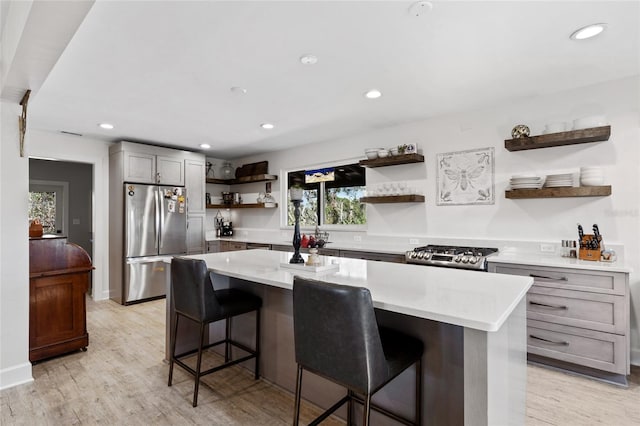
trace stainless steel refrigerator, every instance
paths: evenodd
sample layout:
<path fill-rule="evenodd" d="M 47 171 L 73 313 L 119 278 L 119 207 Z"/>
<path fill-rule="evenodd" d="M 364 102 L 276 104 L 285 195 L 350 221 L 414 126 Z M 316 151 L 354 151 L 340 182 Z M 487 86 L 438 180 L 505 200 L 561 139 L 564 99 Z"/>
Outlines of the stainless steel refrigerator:
<path fill-rule="evenodd" d="M 175 255 L 186 254 L 187 250 L 186 239 L 187 226 L 186 211 L 186 192 L 184 187 L 164 186 L 124 183 L 124 262 L 123 303 L 130 303 L 166 295 L 166 265 L 162 259 Z"/>

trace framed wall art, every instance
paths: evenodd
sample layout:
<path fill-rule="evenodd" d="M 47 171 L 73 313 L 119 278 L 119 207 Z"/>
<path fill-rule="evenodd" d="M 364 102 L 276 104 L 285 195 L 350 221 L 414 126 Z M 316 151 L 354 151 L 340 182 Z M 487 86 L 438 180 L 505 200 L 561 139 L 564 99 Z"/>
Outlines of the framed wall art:
<path fill-rule="evenodd" d="M 494 147 L 485 148 L 454 152 L 437 154 L 437 205 L 483 205 L 495 203 L 494 178 L 495 173 L 494 166 Z"/>

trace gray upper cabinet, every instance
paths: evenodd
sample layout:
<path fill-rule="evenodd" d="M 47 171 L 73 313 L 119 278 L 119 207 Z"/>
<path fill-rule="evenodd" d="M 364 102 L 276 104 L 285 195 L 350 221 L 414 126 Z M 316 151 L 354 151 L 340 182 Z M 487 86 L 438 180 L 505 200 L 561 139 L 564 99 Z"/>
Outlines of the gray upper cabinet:
<path fill-rule="evenodd" d="M 178 155 L 157 155 L 152 153 L 124 150 L 123 153 L 124 160 L 123 169 L 124 174 L 123 178 L 125 182 L 156 184 L 185 186 L 184 160 L 177 150 Z"/>
<path fill-rule="evenodd" d="M 184 161 L 185 173 L 185 185 L 187 188 L 187 210 L 189 214 L 202 213 L 202 214 L 206 213 L 205 204 L 205 182 L 204 178 L 205 174 L 205 160 L 203 155 L 202 159 L 187 159 Z"/>

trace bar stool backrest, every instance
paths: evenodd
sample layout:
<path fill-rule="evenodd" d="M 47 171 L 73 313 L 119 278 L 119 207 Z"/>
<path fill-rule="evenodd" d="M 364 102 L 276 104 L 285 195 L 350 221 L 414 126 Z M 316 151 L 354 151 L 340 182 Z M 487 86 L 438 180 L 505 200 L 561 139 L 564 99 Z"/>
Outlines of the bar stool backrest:
<path fill-rule="evenodd" d="M 294 277 L 293 293 L 294 330 L 296 362 L 309 370 L 359 392 L 370 392 L 382 384 L 387 377 L 387 367 L 369 290 L 365 288 L 339 285 L 298 277 Z"/>
<path fill-rule="evenodd" d="M 216 297 L 212 281 L 208 270 L 206 264 L 203 260 L 189 259 L 174 257 L 171 263 L 171 282 L 172 298 L 174 302 L 175 311 L 191 318 L 197 321 L 203 321 L 214 312 L 219 311 L 220 307 Z"/>

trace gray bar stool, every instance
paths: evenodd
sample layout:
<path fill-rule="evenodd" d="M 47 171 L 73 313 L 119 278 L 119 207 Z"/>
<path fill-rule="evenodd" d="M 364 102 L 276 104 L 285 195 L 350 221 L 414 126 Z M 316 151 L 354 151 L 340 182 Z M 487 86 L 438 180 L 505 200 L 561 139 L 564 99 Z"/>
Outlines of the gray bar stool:
<path fill-rule="evenodd" d="M 175 363 L 196 377 L 193 401 L 193 406 L 197 407 L 197 402 L 200 378 L 206 375 L 245 361 L 255 357 L 255 379 L 259 379 L 260 329 L 260 309 L 262 305 L 262 301 L 259 297 L 237 289 L 226 289 L 214 290 L 212 279 L 204 261 L 200 260 L 180 258 L 173 258 L 171 264 L 171 288 L 175 309 L 175 319 L 171 339 L 171 350 L 168 386 L 172 385 L 173 368 Z M 256 331 L 255 350 L 231 339 L 231 318 L 239 315 L 256 311 Z M 176 355 L 176 346 L 178 323 L 181 316 L 200 324 L 200 336 L 198 348 Z M 201 372 L 202 354 L 203 350 L 225 343 L 225 363 Z M 205 334 L 208 324 L 224 319 L 226 323 L 225 339 L 204 346 Z M 250 354 L 231 361 L 231 345 L 241 349 Z M 197 358 L 195 370 L 183 362 L 182 358 L 192 355 L 197 352 Z"/>
<path fill-rule="evenodd" d="M 422 380 L 421 361 L 423 350 L 423 343 L 415 338 L 378 326 L 370 293 L 366 288 L 339 285 L 294 276 L 293 297 L 295 352 L 298 365 L 293 426 L 298 425 L 299 417 L 303 369 L 347 387 L 347 395 L 309 424 L 315 425 L 320 423 L 346 402 L 348 402 L 348 413 L 347 424 L 352 424 L 352 406 L 354 401 L 364 404 L 363 425 L 369 425 L 371 408 L 404 424 L 421 425 Z M 416 364 L 415 423 L 370 402 L 372 395 L 413 364 Z"/>

